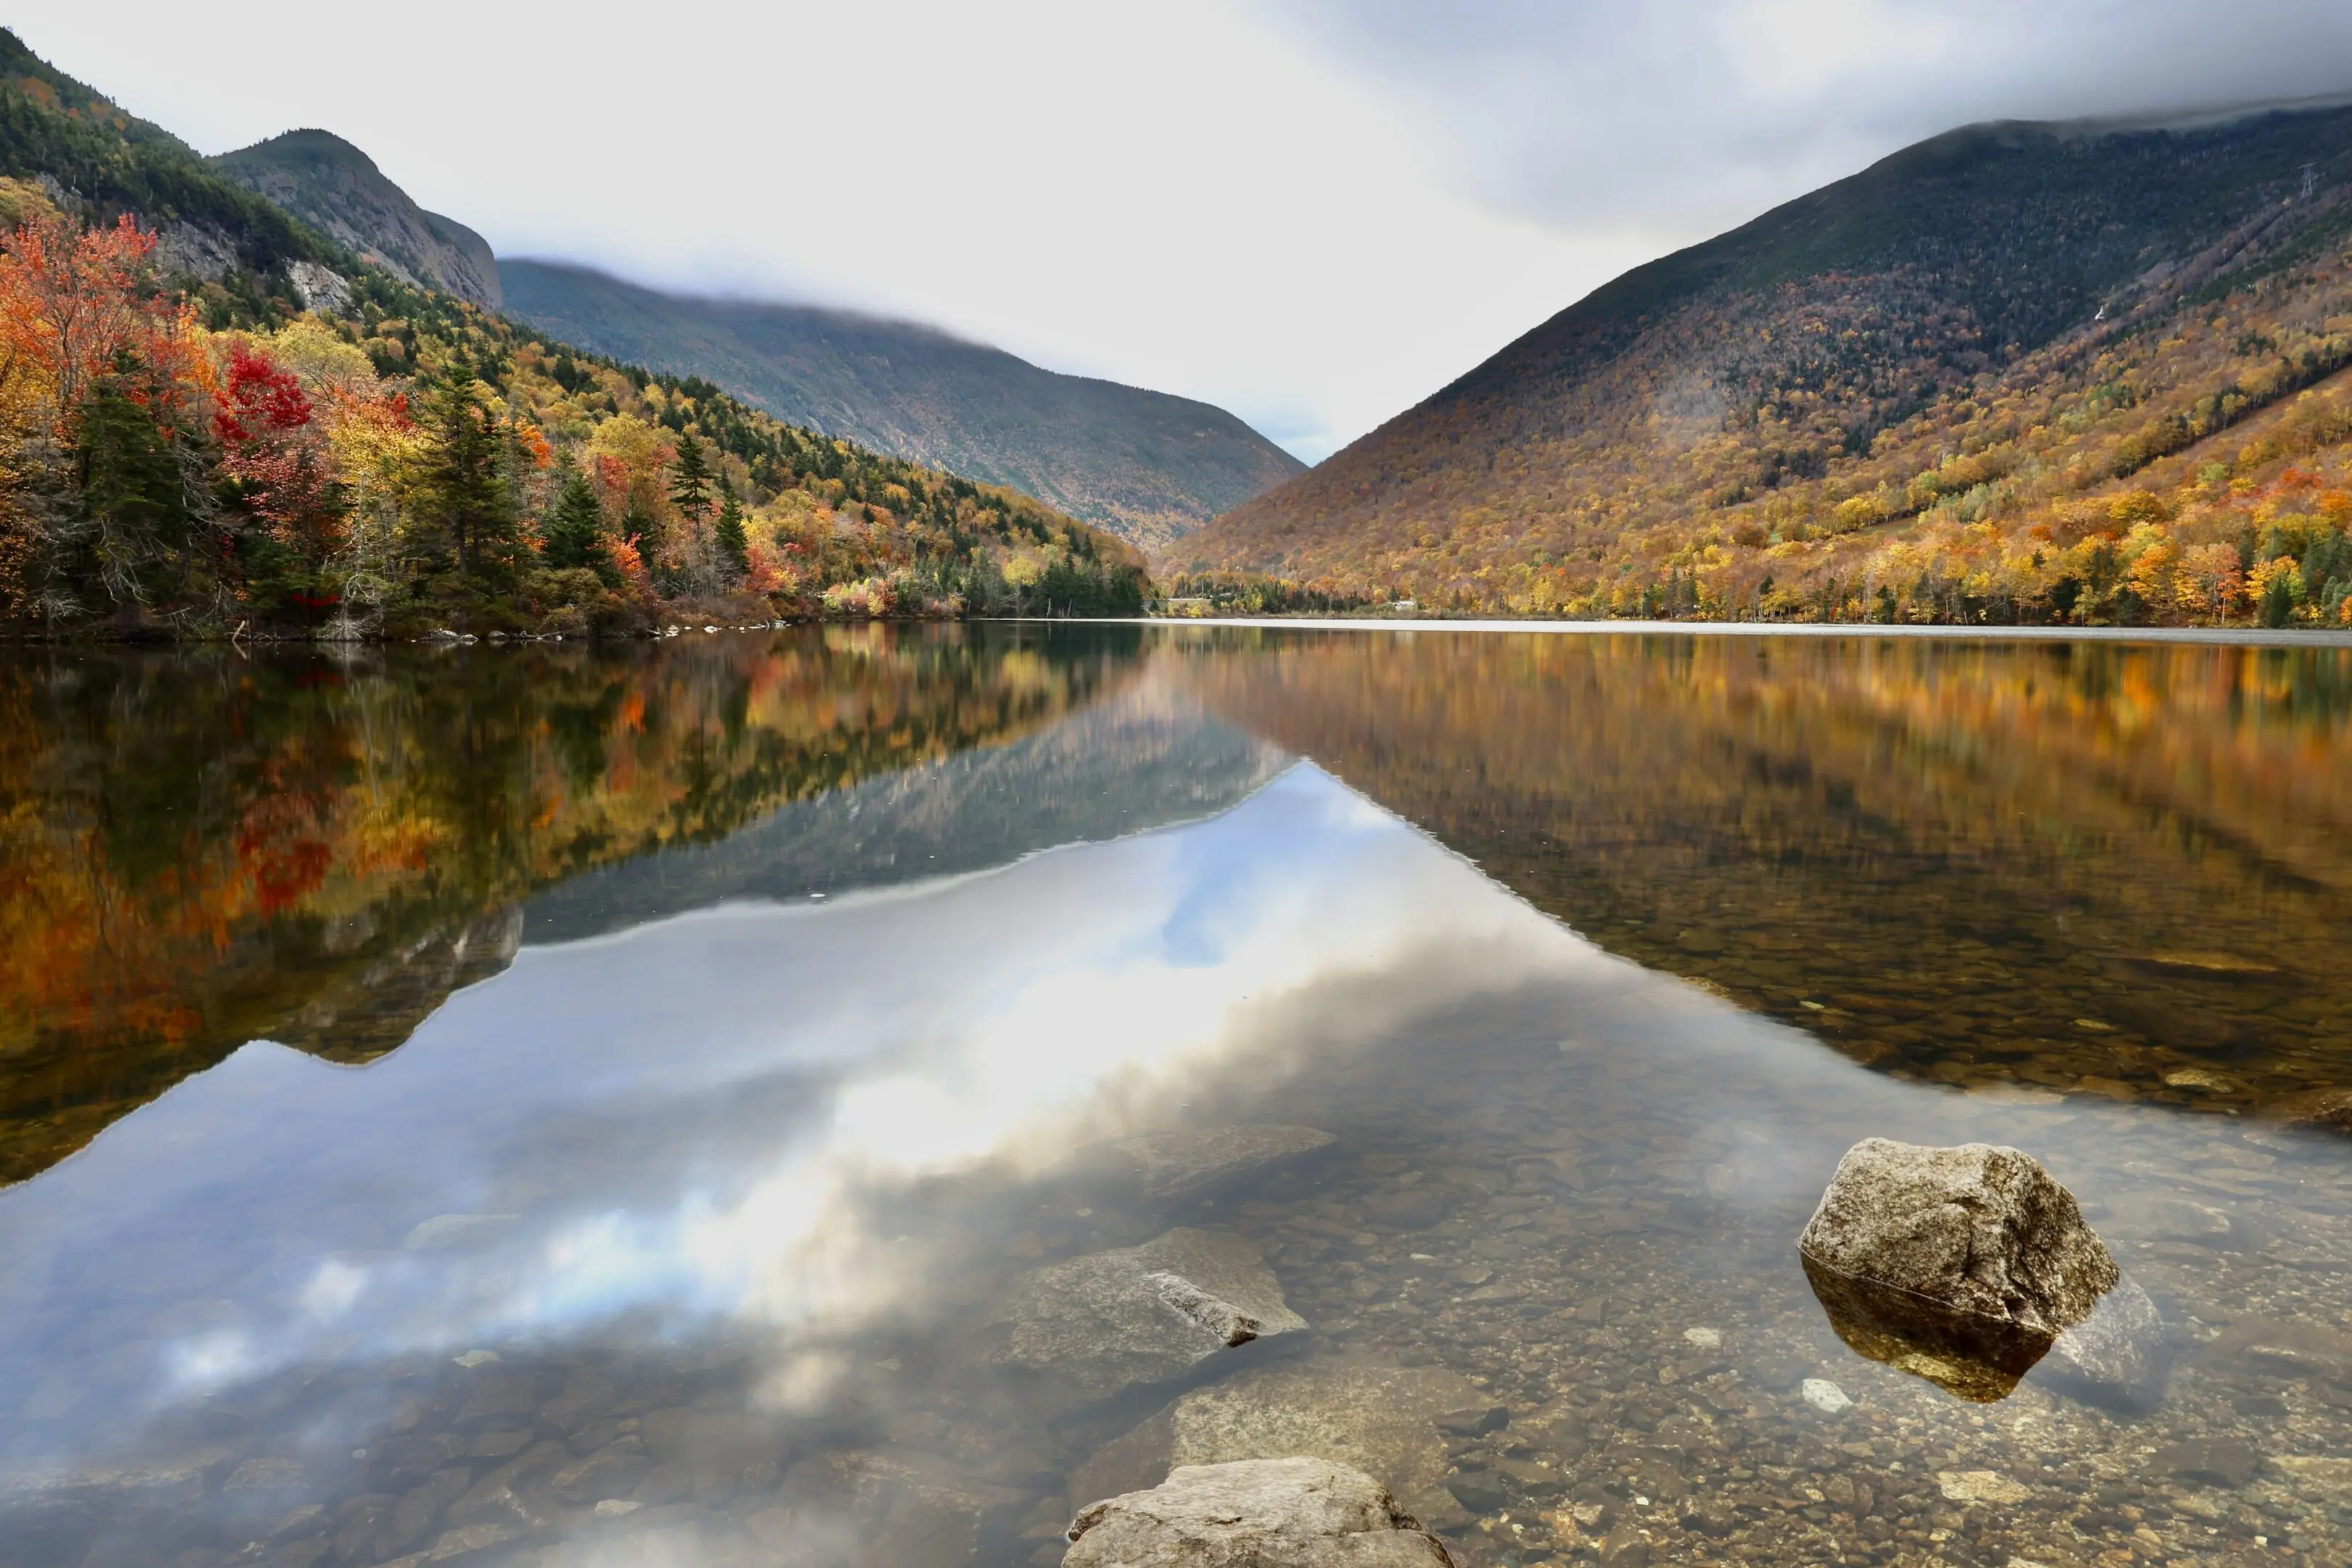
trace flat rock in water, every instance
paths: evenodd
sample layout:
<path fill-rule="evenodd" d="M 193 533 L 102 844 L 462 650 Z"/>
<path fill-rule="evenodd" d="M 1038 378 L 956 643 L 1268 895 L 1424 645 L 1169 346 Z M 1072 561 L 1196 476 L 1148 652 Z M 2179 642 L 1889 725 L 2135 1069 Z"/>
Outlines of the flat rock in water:
<path fill-rule="evenodd" d="M 2277 965 L 2266 962 L 2224 952 L 2210 950 L 2168 950 L 2149 953 L 2147 962 L 2160 969 L 2221 975 L 2267 975 L 2278 973 Z"/>
<path fill-rule="evenodd" d="M 1069 1530 L 1072 1544 L 1063 1568 L 1208 1568 L 1212 1565 L 1275 1564 L 1301 1568 L 1450 1568 L 1450 1554 L 1374 1478 L 1358 1469 L 1317 1458 L 1294 1457 L 1176 1468 L 1160 1486 L 1093 1503 L 1080 1510 Z"/>
<path fill-rule="evenodd" d="M 2031 1489 L 2000 1473 L 1988 1470 L 1937 1471 L 1938 1489 L 1947 1500 L 1967 1503 L 2011 1504 L 2029 1500 L 2032 1495 Z"/>
<path fill-rule="evenodd" d="M 1130 1170 L 1140 1182 L 1144 1199 L 1156 1203 L 1172 1202 L 1204 1194 L 1234 1182 L 1324 1150 L 1337 1142 L 1332 1134 L 1309 1127 L 1284 1124 L 1242 1124 L 1143 1134 L 1110 1142 L 1095 1149 L 1093 1158 Z"/>
<path fill-rule="evenodd" d="M 2249 1445 L 2232 1438 L 2199 1438 L 2177 1443 L 2158 1450 L 2147 1461 L 2157 1472 L 2189 1480 L 2216 1484 L 2234 1489 L 2246 1486 L 2261 1465 L 2261 1457 Z"/>
<path fill-rule="evenodd" d="M 1437 1421 L 1443 1416 L 1487 1403 L 1481 1391 L 1458 1373 L 1433 1367 L 1400 1367 L 1374 1362 L 1336 1361 L 1267 1364 L 1186 1393 L 1076 1468 L 1070 1479 L 1070 1497 L 1102 1498 L 1155 1487 L 1177 1467 L 1305 1456 L 1349 1466 L 1380 1478 L 1421 1521 L 1449 1529 L 1462 1513 L 1445 1485 L 1451 1458 Z"/>
<path fill-rule="evenodd" d="M 2221 1247 L 2236 1240 L 2237 1229 L 2229 1209 L 2217 1205 L 2164 1194 L 2126 1194 L 2110 1201 L 2102 1223 L 2111 1234 L 2126 1239 L 2170 1240 Z"/>
<path fill-rule="evenodd" d="M 1275 1277 L 1248 1241 L 1226 1233 L 1180 1227 L 1138 1247 L 1088 1254 L 1030 1271 L 1015 1281 L 987 1321 L 1003 1331 L 986 1351 L 984 1360 L 1052 1374 L 1097 1397 L 1183 1376 L 1202 1362 L 1252 1341 L 1303 1331 L 1308 1323 L 1287 1307 Z"/>
<path fill-rule="evenodd" d="M 0 1539 L 26 1552 L 47 1546 L 50 1538 L 108 1525 L 119 1526 L 172 1515 L 202 1501 L 210 1487 L 238 1465 L 238 1450 L 226 1444 L 213 1444 L 175 1454 L 142 1458 L 98 1460 L 67 1468 L 0 1473 Z"/>
<path fill-rule="evenodd" d="M 416 1224 L 406 1235 L 402 1245 L 408 1250 L 428 1250 L 475 1244 L 499 1237 L 521 1216 L 514 1214 L 450 1214 L 436 1215 Z"/>
<path fill-rule="evenodd" d="M 1934 1149 L 1873 1138 L 1853 1145 L 1843 1160 L 1798 1245 L 1808 1277 L 1838 1333 L 1855 1352 L 1929 1379 L 1965 1398 L 2002 1398 L 2066 1330 L 2088 1318 L 2121 1276 L 2106 1247 L 2084 1223 L 2075 1199 L 2035 1161 L 2018 1151 L 1981 1143 Z"/>

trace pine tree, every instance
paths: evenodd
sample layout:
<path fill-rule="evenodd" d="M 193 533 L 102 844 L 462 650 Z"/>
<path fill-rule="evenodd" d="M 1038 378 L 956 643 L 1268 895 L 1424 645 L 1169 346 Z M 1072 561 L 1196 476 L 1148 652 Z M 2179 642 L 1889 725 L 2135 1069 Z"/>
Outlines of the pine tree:
<path fill-rule="evenodd" d="M 732 487 L 725 487 L 717 529 L 722 574 L 729 586 L 739 584 L 750 574 L 750 559 L 742 510 Z"/>
<path fill-rule="evenodd" d="M 711 475 L 702 443 L 692 434 L 681 435 L 677 457 L 673 465 L 670 500 L 682 514 L 690 521 L 698 520 L 710 507 Z"/>
<path fill-rule="evenodd" d="M 118 606 L 143 601 L 178 587 L 168 580 L 198 531 L 181 460 L 168 437 L 133 390 L 111 379 L 100 383 L 80 405 L 73 468 L 79 515 L 57 531 L 67 551 L 62 574 L 77 587 L 96 586 Z M 66 600 L 78 597 L 68 588 Z"/>
<path fill-rule="evenodd" d="M 436 552 L 450 559 L 461 575 L 495 574 L 509 565 L 514 530 L 509 491 L 501 473 L 504 444 L 497 423 L 477 394 L 472 371 L 461 360 L 453 363 L 432 393 L 426 418 L 433 438 L 424 479 L 421 509 Z"/>
<path fill-rule="evenodd" d="M 609 587 L 617 586 L 619 575 L 604 534 L 601 513 L 593 489 L 585 476 L 575 469 L 568 473 L 546 523 L 544 554 L 547 564 L 559 569 L 588 568 Z"/>

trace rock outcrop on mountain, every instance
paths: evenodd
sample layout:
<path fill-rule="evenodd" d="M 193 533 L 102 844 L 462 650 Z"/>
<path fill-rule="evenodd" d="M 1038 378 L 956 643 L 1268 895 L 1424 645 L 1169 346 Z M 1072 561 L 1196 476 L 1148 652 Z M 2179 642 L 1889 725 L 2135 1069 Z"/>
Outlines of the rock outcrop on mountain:
<path fill-rule="evenodd" d="M 488 244 L 469 227 L 419 206 L 361 150 L 324 130 L 306 129 L 290 132 L 208 161 L 215 171 L 239 186 L 260 195 L 405 281 L 443 290 L 484 309 L 498 310 L 502 303 L 499 268 Z"/>

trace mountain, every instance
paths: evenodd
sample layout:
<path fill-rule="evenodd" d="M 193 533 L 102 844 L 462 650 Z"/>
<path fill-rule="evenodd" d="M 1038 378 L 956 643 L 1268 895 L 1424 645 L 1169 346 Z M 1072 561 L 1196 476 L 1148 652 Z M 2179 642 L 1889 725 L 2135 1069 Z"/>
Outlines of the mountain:
<path fill-rule="evenodd" d="M 1234 416 L 1206 404 L 1118 384 L 1046 371 L 1008 353 L 918 325 L 806 307 L 686 298 L 641 288 L 584 268 L 536 261 L 500 261 L 508 310 L 541 328 L 600 353 L 680 375 L 699 375 L 785 420 L 970 478 L 1013 487 L 1150 548 L 1162 545 L 1303 471 L 1299 462 Z"/>
<path fill-rule="evenodd" d="M 413 637 L 430 632 L 622 636 L 666 626 L 767 623 L 777 618 L 1139 614 L 1150 587 L 1129 542 L 1014 493 L 790 425 L 710 385 L 606 360 L 438 288 L 417 284 L 234 182 L 179 140 L 46 65 L 0 28 L 0 337 L 15 346 L 0 435 L 0 635 L 199 638 Z M 400 214 L 363 160 L 327 158 L 353 182 L 333 186 L 343 219 Z"/>
<path fill-rule="evenodd" d="M 161 128 L 129 114 L 91 88 L 43 62 L 9 29 L 0 28 L 0 177 L 31 187 L 8 195 L 5 216 L 11 224 L 27 215 L 27 206 L 58 202 L 85 205 L 94 218 L 133 213 L 160 236 L 159 257 L 170 269 L 218 285 L 226 279 L 249 285 L 248 294 L 277 287 L 287 300 L 296 295 L 285 274 L 290 263 L 330 261 L 329 249 L 279 208 L 213 173 L 188 144 Z"/>
<path fill-rule="evenodd" d="M 213 169 L 236 184 L 267 199 L 405 282 L 442 290 L 484 309 L 498 310 L 502 303 L 498 266 L 488 242 L 462 224 L 421 208 L 360 149 L 323 130 L 297 130 L 207 161 Z"/>
<path fill-rule="evenodd" d="M 2352 108 L 2273 108 L 2177 123 L 1998 123 L 1948 132 L 1607 285 L 1306 475 L 1219 518 L 1176 553 L 1194 570 L 1268 574 L 1334 594 L 1410 596 L 1433 608 L 1575 616 L 1660 615 L 1824 619 L 2165 621 L 2258 614 L 2270 622 L 2341 617 L 2352 585 L 2352 496 L 2324 471 L 2345 455 L 2352 417 L 2340 369 L 2352 358 L 2352 292 L 2344 248 L 2352 232 Z"/>

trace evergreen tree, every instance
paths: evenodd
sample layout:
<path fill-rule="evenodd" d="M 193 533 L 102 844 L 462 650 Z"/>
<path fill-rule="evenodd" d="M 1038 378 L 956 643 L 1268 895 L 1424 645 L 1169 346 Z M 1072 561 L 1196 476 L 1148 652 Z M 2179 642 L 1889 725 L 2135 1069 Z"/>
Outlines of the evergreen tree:
<path fill-rule="evenodd" d="M 178 452 L 133 390 L 111 379 L 100 383 L 80 405 L 73 475 L 79 513 L 59 531 L 67 550 L 63 574 L 74 589 L 96 588 L 117 605 L 146 601 L 153 595 L 171 592 L 173 563 L 185 560 L 197 523 Z"/>
<path fill-rule="evenodd" d="M 510 493 L 502 475 L 504 444 L 498 424 L 478 395 L 473 372 L 460 361 L 454 363 L 431 393 L 425 418 L 433 437 L 424 479 L 421 508 L 432 550 L 466 575 L 495 574 L 509 565 L 514 531 Z"/>
<path fill-rule="evenodd" d="M 711 473 L 703 445 L 693 434 L 682 434 L 672 469 L 670 500 L 688 521 L 698 521 L 710 509 Z"/>
<path fill-rule="evenodd" d="M 650 554 L 657 545 L 658 521 L 641 498 L 633 491 L 625 507 L 620 531 L 622 539 L 638 549 L 641 553 Z"/>
<path fill-rule="evenodd" d="M 548 565 L 560 569 L 589 568 L 609 587 L 618 586 L 619 575 L 604 534 L 600 509 L 593 488 L 586 477 L 575 469 L 569 471 L 546 523 L 543 556 Z"/>
<path fill-rule="evenodd" d="M 731 586 L 741 583 L 751 571 L 742 509 L 732 487 L 725 487 L 717 529 L 722 574 L 727 584 Z"/>

